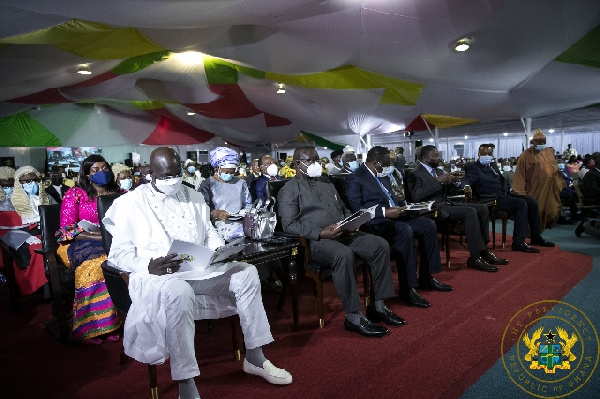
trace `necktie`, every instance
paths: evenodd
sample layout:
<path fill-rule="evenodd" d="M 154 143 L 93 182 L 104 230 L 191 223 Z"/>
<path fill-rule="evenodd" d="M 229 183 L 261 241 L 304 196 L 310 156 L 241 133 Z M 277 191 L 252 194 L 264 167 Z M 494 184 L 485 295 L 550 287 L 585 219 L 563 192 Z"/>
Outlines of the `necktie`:
<path fill-rule="evenodd" d="M 389 192 L 377 177 L 376 178 L 376 179 L 384 193 L 385 193 L 388 199 L 390 206 L 396 206 L 396 205 Z"/>
<path fill-rule="evenodd" d="M 439 177 L 438 176 L 436 168 L 432 168 L 431 173 L 431 175 L 435 178 Z"/>

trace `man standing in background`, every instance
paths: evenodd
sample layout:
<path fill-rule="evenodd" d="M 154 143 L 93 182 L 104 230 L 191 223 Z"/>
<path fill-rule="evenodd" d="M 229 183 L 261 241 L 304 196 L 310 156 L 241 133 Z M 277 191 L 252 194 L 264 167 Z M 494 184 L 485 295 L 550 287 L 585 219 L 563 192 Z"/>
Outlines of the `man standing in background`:
<path fill-rule="evenodd" d="M 546 136 L 539 128 L 532 137 L 533 146 L 524 151 L 519 157 L 517 163 L 517 167 L 513 180 L 512 187 L 517 195 L 527 195 L 535 198 L 538 203 L 540 214 L 541 229 L 551 228 L 556 222 L 561 214 L 562 206 L 560 198 L 560 192 L 566 185 L 558 170 L 558 166 L 555 160 L 554 150 L 550 147 L 546 147 Z"/>

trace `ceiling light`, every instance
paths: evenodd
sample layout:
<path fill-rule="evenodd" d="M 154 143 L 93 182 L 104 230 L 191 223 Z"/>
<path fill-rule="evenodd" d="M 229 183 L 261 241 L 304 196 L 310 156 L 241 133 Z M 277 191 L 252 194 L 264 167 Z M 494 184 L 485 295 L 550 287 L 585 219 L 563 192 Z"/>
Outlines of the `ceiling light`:
<path fill-rule="evenodd" d="M 555 130 L 553 129 L 549 129 L 549 133 L 554 133 Z"/>
<path fill-rule="evenodd" d="M 468 136 L 466 135 L 464 137 L 466 141 L 468 138 Z"/>
<path fill-rule="evenodd" d="M 278 87 L 277 94 L 284 94 L 286 92 L 285 85 L 284 83 L 278 83 Z"/>
<path fill-rule="evenodd" d="M 505 132 L 505 133 L 502 134 L 506 137 L 507 135 L 508 137 L 508 133 Z"/>
<path fill-rule="evenodd" d="M 470 46 L 471 40 L 470 38 L 463 38 L 458 41 L 455 46 L 454 49 L 459 52 L 463 52 L 468 50 Z"/>
<path fill-rule="evenodd" d="M 429 142 L 434 142 L 434 140 L 435 139 L 431 138 L 430 137 Z"/>
<path fill-rule="evenodd" d="M 187 113 L 188 116 L 192 116 L 195 115 L 195 112 L 190 110 L 188 110 Z"/>
<path fill-rule="evenodd" d="M 88 64 L 80 64 L 78 69 L 78 73 L 81 74 L 88 75 L 92 73 Z"/>
<path fill-rule="evenodd" d="M 192 51 L 186 51 L 188 52 L 178 53 L 174 54 L 173 57 L 176 58 L 189 65 L 192 65 L 203 64 L 204 60 L 204 54 L 200 52 Z"/>

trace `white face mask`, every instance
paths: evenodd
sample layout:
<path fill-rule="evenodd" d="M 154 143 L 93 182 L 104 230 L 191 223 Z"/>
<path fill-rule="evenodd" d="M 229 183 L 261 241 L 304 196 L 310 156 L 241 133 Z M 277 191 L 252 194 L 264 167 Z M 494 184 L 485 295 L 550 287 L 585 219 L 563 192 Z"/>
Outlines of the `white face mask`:
<path fill-rule="evenodd" d="M 358 161 L 352 161 L 348 162 L 348 168 L 353 171 L 357 169 L 359 166 L 359 165 Z"/>
<path fill-rule="evenodd" d="M 382 167 L 382 171 L 381 172 L 377 172 L 377 177 L 386 177 L 390 175 L 393 170 L 393 167 L 391 166 L 385 166 L 387 167 Z"/>
<path fill-rule="evenodd" d="M 119 181 L 119 183 L 122 190 L 129 191 L 131 188 L 133 183 L 132 179 L 123 179 Z"/>
<path fill-rule="evenodd" d="M 511 167 L 509 165 L 505 165 L 502 167 L 503 171 L 506 171 L 507 172 L 511 170 Z"/>
<path fill-rule="evenodd" d="M 182 177 L 175 177 L 166 180 L 162 180 L 156 179 L 154 183 L 157 189 L 163 193 L 167 195 L 174 195 L 178 193 L 182 184 Z"/>
<path fill-rule="evenodd" d="M 272 164 L 267 167 L 266 172 L 269 176 L 276 176 L 278 171 L 277 165 L 276 164 Z"/>
<path fill-rule="evenodd" d="M 321 166 L 317 163 L 311 163 L 307 168 L 306 172 L 302 172 L 304 173 L 310 177 L 314 178 L 318 177 L 322 175 L 322 170 Z M 302 163 L 305 165 L 303 162 Z"/>

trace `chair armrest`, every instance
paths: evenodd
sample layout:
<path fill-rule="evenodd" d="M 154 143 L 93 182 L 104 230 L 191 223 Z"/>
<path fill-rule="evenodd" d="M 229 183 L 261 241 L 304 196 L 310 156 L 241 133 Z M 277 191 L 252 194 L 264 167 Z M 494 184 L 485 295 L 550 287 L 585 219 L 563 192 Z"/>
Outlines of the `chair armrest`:
<path fill-rule="evenodd" d="M 304 247 L 304 255 L 305 265 L 309 265 L 312 264 L 312 258 L 308 241 L 305 236 L 300 236 L 299 239 L 302 247 Z"/>
<path fill-rule="evenodd" d="M 34 253 L 42 255 L 49 255 L 56 254 L 57 252 L 57 247 L 53 248 L 47 249 L 42 248 L 34 249 Z"/>

